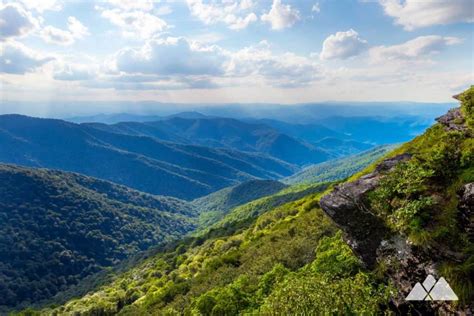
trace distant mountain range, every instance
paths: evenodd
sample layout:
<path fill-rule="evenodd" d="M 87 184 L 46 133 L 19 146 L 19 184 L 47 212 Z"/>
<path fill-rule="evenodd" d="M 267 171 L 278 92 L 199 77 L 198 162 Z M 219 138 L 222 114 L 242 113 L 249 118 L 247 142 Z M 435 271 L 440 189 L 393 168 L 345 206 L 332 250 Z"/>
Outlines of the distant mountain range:
<path fill-rule="evenodd" d="M 350 140 L 375 144 L 382 144 L 408 141 L 422 132 L 433 123 L 435 117 L 442 114 L 449 105 L 427 106 L 426 113 L 414 111 L 401 111 L 393 113 L 393 109 L 387 109 L 387 115 L 375 109 L 364 112 L 372 114 L 369 116 L 361 112 L 359 107 L 353 107 L 354 113 L 342 111 L 341 113 L 331 110 L 324 114 L 317 111 L 316 114 L 310 111 L 310 106 L 307 114 L 303 111 L 299 120 L 282 116 L 277 119 L 269 118 L 260 118 L 252 116 L 245 117 L 233 116 L 232 113 L 222 112 L 230 116 L 206 115 L 196 111 L 178 113 L 168 116 L 151 116 L 127 114 L 114 114 L 72 118 L 71 121 L 79 123 L 96 123 L 113 124 L 126 122 L 147 123 L 160 121 L 158 125 L 165 126 L 169 124 L 173 125 L 173 119 L 200 120 L 218 121 L 232 118 L 242 124 L 244 122 L 255 125 L 263 125 L 280 133 L 311 143 L 317 142 L 326 137 L 337 138 L 343 140 Z M 270 111 L 268 117 L 274 117 Z M 326 115 L 333 112 L 333 115 Z"/>
<path fill-rule="evenodd" d="M 223 118 L 189 118 L 174 117 L 151 122 L 122 122 L 111 125 L 96 123 L 85 123 L 84 125 L 104 131 L 134 136 L 145 136 L 173 142 L 193 144 L 216 148 L 221 148 L 266 154 L 292 164 L 301 165 L 321 162 L 337 156 L 337 154 L 331 154 L 327 151 L 320 148 L 302 138 L 298 139 L 288 135 L 271 126 L 260 123 L 243 122 L 235 119 Z M 324 127 L 320 127 L 326 132 L 321 135 L 338 135 Z"/>
<path fill-rule="evenodd" d="M 77 172 L 123 184 L 148 193 L 173 196 L 190 200 L 240 182 L 257 178 L 268 179 L 279 178 L 293 174 L 299 167 L 261 153 L 244 152 L 232 149 L 214 148 L 169 142 L 152 137 L 126 135 L 100 129 L 87 125 L 80 125 L 60 120 L 34 118 L 17 115 L 2 115 L 0 119 L 0 162 L 11 163 L 35 167 L 44 167 Z"/>
<path fill-rule="evenodd" d="M 164 103 L 149 101 L 114 101 L 110 102 L 96 101 L 91 102 L 85 101 L 70 101 L 67 106 L 62 102 L 17 102 L 7 101 L 2 103 L 0 114 L 17 113 L 32 115 L 43 115 L 35 109 L 46 108 L 57 117 L 71 119 L 78 123 L 87 122 L 98 122 L 115 123 L 123 121 L 135 121 L 137 116 L 142 117 L 164 117 L 182 112 L 198 112 L 207 116 L 226 117 L 241 119 L 249 118 L 260 119 L 272 119 L 290 123 L 309 124 L 321 119 L 336 116 L 352 117 L 369 115 L 383 117 L 417 117 L 426 120 L 431 124 L 434 118 L 444 114 L 448 109 L 457 106 L 451 102 L 441 103 L 395 102 L 327 102 L 285 105 L 287 104 L 278 104 L 253 103 L 245 104 L 232 103 L 222 104 L 192 104 Z M 72 114 L 71 109 L 78 109 Z M 112 108 L 115 112 L 111 113 Z"/>

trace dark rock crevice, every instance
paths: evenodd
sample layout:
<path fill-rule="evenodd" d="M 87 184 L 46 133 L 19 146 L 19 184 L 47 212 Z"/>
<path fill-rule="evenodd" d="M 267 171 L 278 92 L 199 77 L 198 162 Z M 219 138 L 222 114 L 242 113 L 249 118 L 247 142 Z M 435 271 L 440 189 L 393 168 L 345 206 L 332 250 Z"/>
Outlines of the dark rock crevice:
<path fill-rule="evenodd" d="M 380 246 L 383 240 L 390 238 L 393 234 L 382 219 L 373 214 L 367 207 L 365 202 L 366 194 L 376 188 L 384 173 L 389 171 L 396 166 L 399 162 L 407 160 L 412 156 L 408 154 L 404 154 L 391 158 L 387 159 L 378 164 L 373 172 L 363 176 L 352 182 L 345 183 L 335 187 L 333 191 L 320 199 L 320 204 L 322 208 L 345 233 L 346 240 L 365 265 L 369 268 L 373 268 L 377 261 L 377 250 Z"/>

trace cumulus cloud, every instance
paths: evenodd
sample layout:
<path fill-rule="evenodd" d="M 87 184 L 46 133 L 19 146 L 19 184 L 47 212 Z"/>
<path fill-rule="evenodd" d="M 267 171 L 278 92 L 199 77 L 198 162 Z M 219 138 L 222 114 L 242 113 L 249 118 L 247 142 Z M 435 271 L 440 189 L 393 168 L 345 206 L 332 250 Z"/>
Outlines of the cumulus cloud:
<path fill-rule="evenodd" d="M 272 86 L 284 87 L 286 88 L 306 85 L 317 79 L 321 74 L 319 67 L 312 61 L 308 58 L 291 53 L 286 53 L 279 55 L 273 54 L 267 42 L 261 42 L 259 45 L 247 47 L 235 52 L 229 54 L 230 60 L 227 66 L 226 75 L 236 77 L 240 76 L 245 77 L 259 76 Z"/>
<path fill-rule="evenodd" d="M 144 11 L 123 11 L 119 9 L 108 9 L 102 11 L 102 17 L 106 18 L 113 24 L 121 28 L 123 35 L 127 37 L 138 37 L 143 39 L 147 39 L 158 33 L 162 32 L 169 27 L 166 22 L 160 18 L 154 15 Z"/>
<path fill-rule="evenodd" d="M 346 59 L 357 55 L 367 49 L 367 41 L 361 38 L 355 30 L 351 29 L 345 32 L 338 32 L 327 37 L 323 43 L 323 47 L 320 56 L 320 58 L 324 60 L 335 59 Z"/>
<path fill-rule="evenodd" d="M 403 1 L 399 0 L 379 0 L 382 6 L 386 15 L 395 18 L 395 23 L 403 26 L 407 30 L 413 30 L 417 28 L 425 27 L 435 25 L 443 25 L 462 22 L 473 23 L 474 19 L 473 11 L 474 7 L 472 0 L 444 0 L 430 1 L 408 0 Z"/>
<path fill-rule="evenodd" d="M 54 59 L 55 58 L 49 57 L 45 57 L 38 53 L 28 48 L 24 45 L 17 42 L 9 41 L 0 46 L 0 73 L 19 74 L 24 74 L 28 72 L 32 72 L 41 66 Z"/>
<path fill-rule="evenodd" d="M 380 46 L 371 48 L 369 53 L 371 61 L 380 63 L 388 61 L 412 61 L 421 58 L 429 57 L 429 56 L 440 52 L 448 46 L 454 45 L 460 43 L 460 39 L 453 37 L 445 37 L 434 35 L 429 36 L 421 36 L 406 42 L 402 44 L 390 46 Z"/>
<path fill-rule="evenodd" d="M 321 77 L 321 70 L 313 59 L 291 53 L 273 54 L 268 43 L 263 41 L 257 45 L 248 47 L 235 51 L 229 51 L 215 45 L 208 46 L 182 38 L 151 39 L 140 48 L 125 48 L 116 53 L 108 64 L 111 68 L 106 77 L 98 78 L 93 85 L 97 88 L 111 88 L 119 90 L 140 90 L 155 89 L 159 90 L 192 89 L 209 89 L 219 87 L 253 83 L 257 84 L 262 82 L 270 86 L 287 88 L 305 86 Z"/>
<path fill-rule="evenodd" d="M 40 35 L 44 41 L 48 43 L 63 45 L 70 45 L 74 43 L 76 39 L 80 39 L 89 34 L 88 29 L 78 20 L 74 17 L 70 16 L 68 19 L 68 30 L 64 30 L 51 26 L 46 26 L 40 30 Z"/>
<path fill-rule="evenodd" d="M 279 30 L 290 27 L 300 19 L 300 15 L 298 10 L 293 8 L 289 5 L 285 5 L 281 3 L 281 0 L 273 0 L 272 6 L 269 12 L 261 16 L 262 21 L 270 23 L 273 30 Z"/>
<path fill-rule="evenodd" d="M 122 50 L 117 53 L 114 64 L 117 70 L 126 73 L 156 74 L 161 76 L 178 75 L 217 75 L 222 73 L 222 65 L 223 61 L 219 52 L 210 48 L 203 49 L 193 45 L 184 38 L 168 38 L 166 39 L 154 39 L 149 41 L 142 47 L 138 49 L 128 48 Z"/>
<path fill-rule="evenodd" d="M 38 26 L 38 22 L 30 13 L 25 10 L 20 6 L 16 4 L 9 4 L 0 7 L 0 40 L 4 40 L 8 38 L 19 37 L 25 36 L 32 31 Z"/>
<path fill-rule="evenodd" d="M 231 2 L 223 0 L 219 2 L 205 3 L 201 0 L 187 0 L 187 4 L 191 14 L 204 23 L 209 25 L 221 22 L 226 24 L 230 29 L 237 30 L 244 29 L 253 22 L 257 21 L 257 17 L 255 13 L 250 11 L 255 4 L 250 0 L 244 0 Z"/>

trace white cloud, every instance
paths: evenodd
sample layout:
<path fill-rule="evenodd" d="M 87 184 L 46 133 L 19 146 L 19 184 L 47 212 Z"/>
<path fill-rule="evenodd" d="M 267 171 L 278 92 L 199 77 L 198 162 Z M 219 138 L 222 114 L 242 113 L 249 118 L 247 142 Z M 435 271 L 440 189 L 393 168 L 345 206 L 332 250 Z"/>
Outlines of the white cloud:
<path fill-rule="evenodd" d="M 320 13 L 320 7 L 319 3 L 315 3 L 312 7 L 311 11 L 316 13 Z"/>
<path fill-rule="evenodd" d="M 123 49 L 116 54 L 114 63 L 118 71 L 125 73 L 130 73 L 153 74 L 162 76 L 181 75 L 217 75 L 223 72 L 222 64 L 223 62 L 222 57 L 219 52 L 211 47 L 205 48 L 201 48 L 193 45 L 183 38 L 169 38 L 165 39 L 154 39 L 149 41 L 142 47 L 138 49 L 129 48 Z"/>
<path fill-rule="evenodd" d="M 235 77 L 245 77 L 249 78 L 257 76 L 263 78 L 266 82 L 272 86 L 283 87 L 293 87 L 306 85 L 317 79 L 321 74 L 319 67 L 314 62 L 307 58 L 289 52 L 279 55 L 273 54 L 268 44 L 265 41 L 256 46 L 250 46 L 233 53 L 228 52 L 230 60 L 227 66 L 226 76 Z"/>
<path fill-rule="evenodd" d="M 402 44 L 390 46 L 380 46 L 371 48 L 369 52 L 370 60 L 376 63 L 383 63 L 389 61 L 415 61 L 422 58 L 426 61 L 425 58 L 440 52 L 448 46 L 460 43 L 460 39 L 453 37 L 445 37 L 434 35 L 429 36 L 421 36 L 406 42 Z"/>
<path fill-rule="evenodd" d="M 168 15 L 172 13 L 173 11 L 173 9 L 168 5 L 164 5 L 162 6 L 161 6 L 155 10 L 154 9 L 154 14 L 159 15 Z"/>
<path fill-rule="evenodd" d="M 108 3 L 121 9 L 127 11 L 139 10 L 144 11 L 149 11 L 153 9 L 153 1 L 151 0 L 107 0 Z"/>
<path fill-rule="evenodd" d="M 106 18 L 113 24 L 119 26 L 122 30 L 122 34 L 127 37 L 138 37 L 142 39 L 147 39 L 158 33 L 162 32 L 168 28 L 168 26 L 166 22 L 158 17 L 149 13 L 142 11 L 123 11 L 119 9 L 110 9 L 102 11 L 102 17 Z"/>
<path fill-rule="evenodd" d="M 290 27 L 300 19 L 300 15 L 298 10 L 293 8 L 289 5 L 285 5 L 281 3 L 281 0 L 273 0 L 272 6 L 269 12 L 261 16 L 261 21 L 267 22 L 271 24 L 271 28 L 275 30 L 280 30 L 285 28 Z"/>
<path fill-rule="evenodd" d="M 74 43 L 74 38 L 71 32 L 64 30 L 51 26 L 46 26 L 40 31 L 40 35 L 43 40 L 48 43 L 54 44 L 65 45 L 70 45 Z"/>
<path fill-rule="evenodd" d="M 33 72 L 39 67 L 54 59 L 55 58 L 50 57 L 46 57 L 30 49 L 24 45 L 18 42 L 9 41 L 5 43 L 0 46 L 0 73 L 19 74 L 24 74 L 28 72 Z"/>
<path fill-rule="evenodd" d="M 396 24 L 402 25 L 407 30 L 413 30 L 417 28 L 425 27 L 435 25 L 443 25 L 463 22 L 474 23 L 474 4 L 472 0 L 443 0 L 431 1 L 409 0 L 402 1 L 400 0 L 381 0 L 379 1 L 387 15 L 395 18 Z"/>
<path fill-rule="evenodd" d="M 89 35 L 88 29 L 78 20 L 75 17 L 71 16 L 69 17 L 68 18 L 68 28 L 74 38 L 76 38 L 80 39 L 88 35 Z"/>
<path fill-rule="evenodd" d="M 142 48 L 125 48 L 116 53 L 108 64 L 111 68 L 106 79 L 100 78 L 93 85 L 98 88 L 113 88 L 119 90 L 131 90 L 164 89 L 169 90 L 198 88 L 203 89 L 236 85 L 262 84 L 277 87 L 291 88 L 307 85 L 321 77 L 321 69 L 312 59 L 291 53 L 273 54 L 268 43 L 263 40 L 259 45 L 247 47 L 237 51 L 227 51 L 215 45 L 208 46 L 182 38 L 150 39 Z"/>
<path fill-rule="evenodd" d="M 63 45 L 70 45 L 74 43 L 76 39 L 80 39 L 89 34 L 88 29 L 78 20 L 74 17 L 70 16 L 68 19 L 68 30 L 64 30 L 51 26 L 46 26 L 40 30 L 40 34 L 41 38 L 47 43 Z"/>
<path fill-rule="evenodd" d="M 27 8 L 25 9 L 39 11 L 37 12 L 42 13 L 45 11 L 58 11 L 62 9 L 61 1 L 57 0 L 18 0 Z"/>
<path fill-rule="evenodd" d="M 31 32 L 38 27 L 38 22 L 30 13 L 25 10 L 20 6 L 16 4 L 9 4 L 0 7 L 0 41 L 7 39 L 7 38 L 20 37 L 24 36 Z"/>
<path fill-rule="evenodd" d="M 346 59 L 357 55 L 366 50 L 367 46 L 367 41 L 361 38 L 357 32 L 352 29 L 345 32 L 338 32 L 327 37 L 323 43 L 323 47 L 320 56 L 320 58 L 324 60 L 333 59 Z"/>
<path fill-rule="evenodd" d="M 233 1 L 229 1 L 223 0 L 210 3 L 204 3 L 203 0 L 187 0 L 187 4 L 191 14 L 207 25 L 211 25 L 220 22 L 225 23 L 230 29 L 237 30 L 244 29 L 253 22 L 257 21 L 257 17 L 255 13 L 250 11 L 254 5 L 253 1 L 249 0 Z"/>

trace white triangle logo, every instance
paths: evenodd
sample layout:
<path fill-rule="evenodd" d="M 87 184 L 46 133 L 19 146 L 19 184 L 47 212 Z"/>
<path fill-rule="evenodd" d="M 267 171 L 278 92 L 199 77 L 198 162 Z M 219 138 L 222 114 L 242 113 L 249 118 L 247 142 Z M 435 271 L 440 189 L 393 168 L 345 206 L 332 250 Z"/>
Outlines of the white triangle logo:
<path fill-rule="evenodd" d="M 449 301 L 458 300 L 457 296 L 444 278 L 442 276 L 436 283 L 436 279 L 432 275 L 428 275 L 424 281 L 422 286 L 418 281 L 405 299 L 408 301 L 423 301 L 421 300 L 430 301 L 434 301 L 438 300 Z"/>
<path fill-rule="evenodd" d="M 441 277 L 430 292 L 429 294 L 432 298 L 434 300 L 440 300 L 449 301 L 458 300 L 457 296 L 452 289 L 445 279 Z"/>

